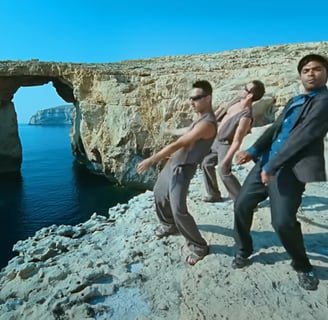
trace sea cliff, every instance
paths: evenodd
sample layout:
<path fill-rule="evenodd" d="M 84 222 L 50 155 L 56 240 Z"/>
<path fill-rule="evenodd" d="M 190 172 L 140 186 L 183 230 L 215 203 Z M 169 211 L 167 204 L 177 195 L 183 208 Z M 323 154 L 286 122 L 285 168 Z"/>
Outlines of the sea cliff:
<path fill-rule="evenodd" d="M 30 125 L 34 125 L 53 126 L 68 125 L 72 126 L 73 124 L 73 118 L 74 106 L 72 105 L 61 105 L 63 106 L 58 106 L 37 111 L 30 119 L 28 124 Z"/>

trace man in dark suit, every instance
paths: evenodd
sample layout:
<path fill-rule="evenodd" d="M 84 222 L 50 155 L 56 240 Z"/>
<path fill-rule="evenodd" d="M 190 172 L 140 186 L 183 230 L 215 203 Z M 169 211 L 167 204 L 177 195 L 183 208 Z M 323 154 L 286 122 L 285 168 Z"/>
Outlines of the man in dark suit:
<path fill-rule="evenodd" d="M 298 70 L 304 90 L 304 94 L 296 96 L 289 101 L 279 117 L 248 150 L 239 152 L 236 156 L 236 161 L 240 164 L 245 163 L 253 159 L 256 163 L 244 183 L 234 205 L 234 230 L 236 246 L 236 254 L 232 263 L 233 268 L 242 268 L 247 266 L 250 262 L 248 258 L 253 252 L 253 246 L 250 231 L 254 210 L 258 204 L 269 196 L 270 200 L 272 225 L 292 261 L 291 265 L 297 273 L 300 286 L 308 290 L 316 290 L 319 282 L 315 274 L 305 251 L 303 237 L 300 225 L 296 217 L 297 211 L 301 203 L 302 196 L 307 182 L 322 181 L 326 180 L 324 154 L 324 138 L 328 130 L 328 91 L 326 85 L 328 74 L 328 58 L 315 54 L 309 54 L 301 59 L 298 64 Z"/>

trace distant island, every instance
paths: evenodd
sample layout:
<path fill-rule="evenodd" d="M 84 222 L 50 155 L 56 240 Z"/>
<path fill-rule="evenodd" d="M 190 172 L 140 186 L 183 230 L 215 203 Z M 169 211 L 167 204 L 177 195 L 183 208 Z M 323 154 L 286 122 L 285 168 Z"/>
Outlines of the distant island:
<path fill-rule="evenodd" d="M 73 123 L 73 117 L 74 105 L 70 104 L 66 104 L 68 105 L 63 105 L 37 111 L 30 119 L 28 124 L 31 125 L 54 126 L 63 125 L 72 125 Z"/>

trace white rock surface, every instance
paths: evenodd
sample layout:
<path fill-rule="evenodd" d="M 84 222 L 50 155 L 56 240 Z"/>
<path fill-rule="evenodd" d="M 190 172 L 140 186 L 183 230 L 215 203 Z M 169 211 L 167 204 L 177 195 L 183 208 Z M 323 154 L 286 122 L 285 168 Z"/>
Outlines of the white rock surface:
<path fill-rule="evenodd" d="M 0 274 L 0 320 L 27 319 L 49 320 L 54 319 L 125 319 L 153 320 L 160 319 L 180 320 L 223 319 L 325 320 L 328 312 L 327 300 L 328 270 L 327 230 L 328 220 L 328 183 L 310 184 L 306 190 L 300 215 L 307 251 L 320 279 L 318 291 L 308 292 L 299 287 L 296 274 L 290 267 L 290 261 L 271 226 L 268 200 L 261 203 L 255 217 L 252 232 L 255 248 L 252 265 L 244 270 L 232 270 L 231 265 L 234 244 L 232 231 L 233 221 L 232 202 L 228 202 L 211 204 L 200 201 L 204 191 L 201 172 L 197 172 L 191 184 L 188 200 L 190 211 L 194 216 L 202 233 L 210 245 L 210 254 L 193 267 L 185 263 L 179 254 L 183 241 L 182 236 L 172 236 L 158 241 L 153 233 L 157 224 L 152 192 L 148 191 L 130 200 L 128 204 L 122 204 L 110 209 L 108 219 L 94 213 L 90 220 L 76 226 L 52 226 L 41 230 L 33 237 L 17 243 L 14 248 L 19 252 L 19 257 L 13 258 Z M 233 167 L 237 174 L 242 180 L 250 169 L 249 165 L 245 167 Z"/>

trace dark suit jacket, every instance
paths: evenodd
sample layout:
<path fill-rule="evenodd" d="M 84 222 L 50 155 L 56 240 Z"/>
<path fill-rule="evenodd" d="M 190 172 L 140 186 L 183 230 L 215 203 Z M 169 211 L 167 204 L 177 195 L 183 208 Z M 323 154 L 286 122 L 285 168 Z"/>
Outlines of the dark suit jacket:
<path fill-rule="evenodd" d="M 324 181 L 326 178 L 324 154 L 324 138 L 328 131 L 328 91 L 325 87 L 313 97 L 308 97 L 302 107 L 288 138 L 276 155 L 267 164 L 269 171 L 274 173 L 283 166 L 288 166 L 293 170 L 297 178 L 302 182 Z M 273 124 L 263 134 L 253 145 L 256 149 L 259 155 L 270 149 L 272 143 L 280 131 L 284 115 L 288 107 L 293 102 L 290 100 L 282 113 Z"/>

